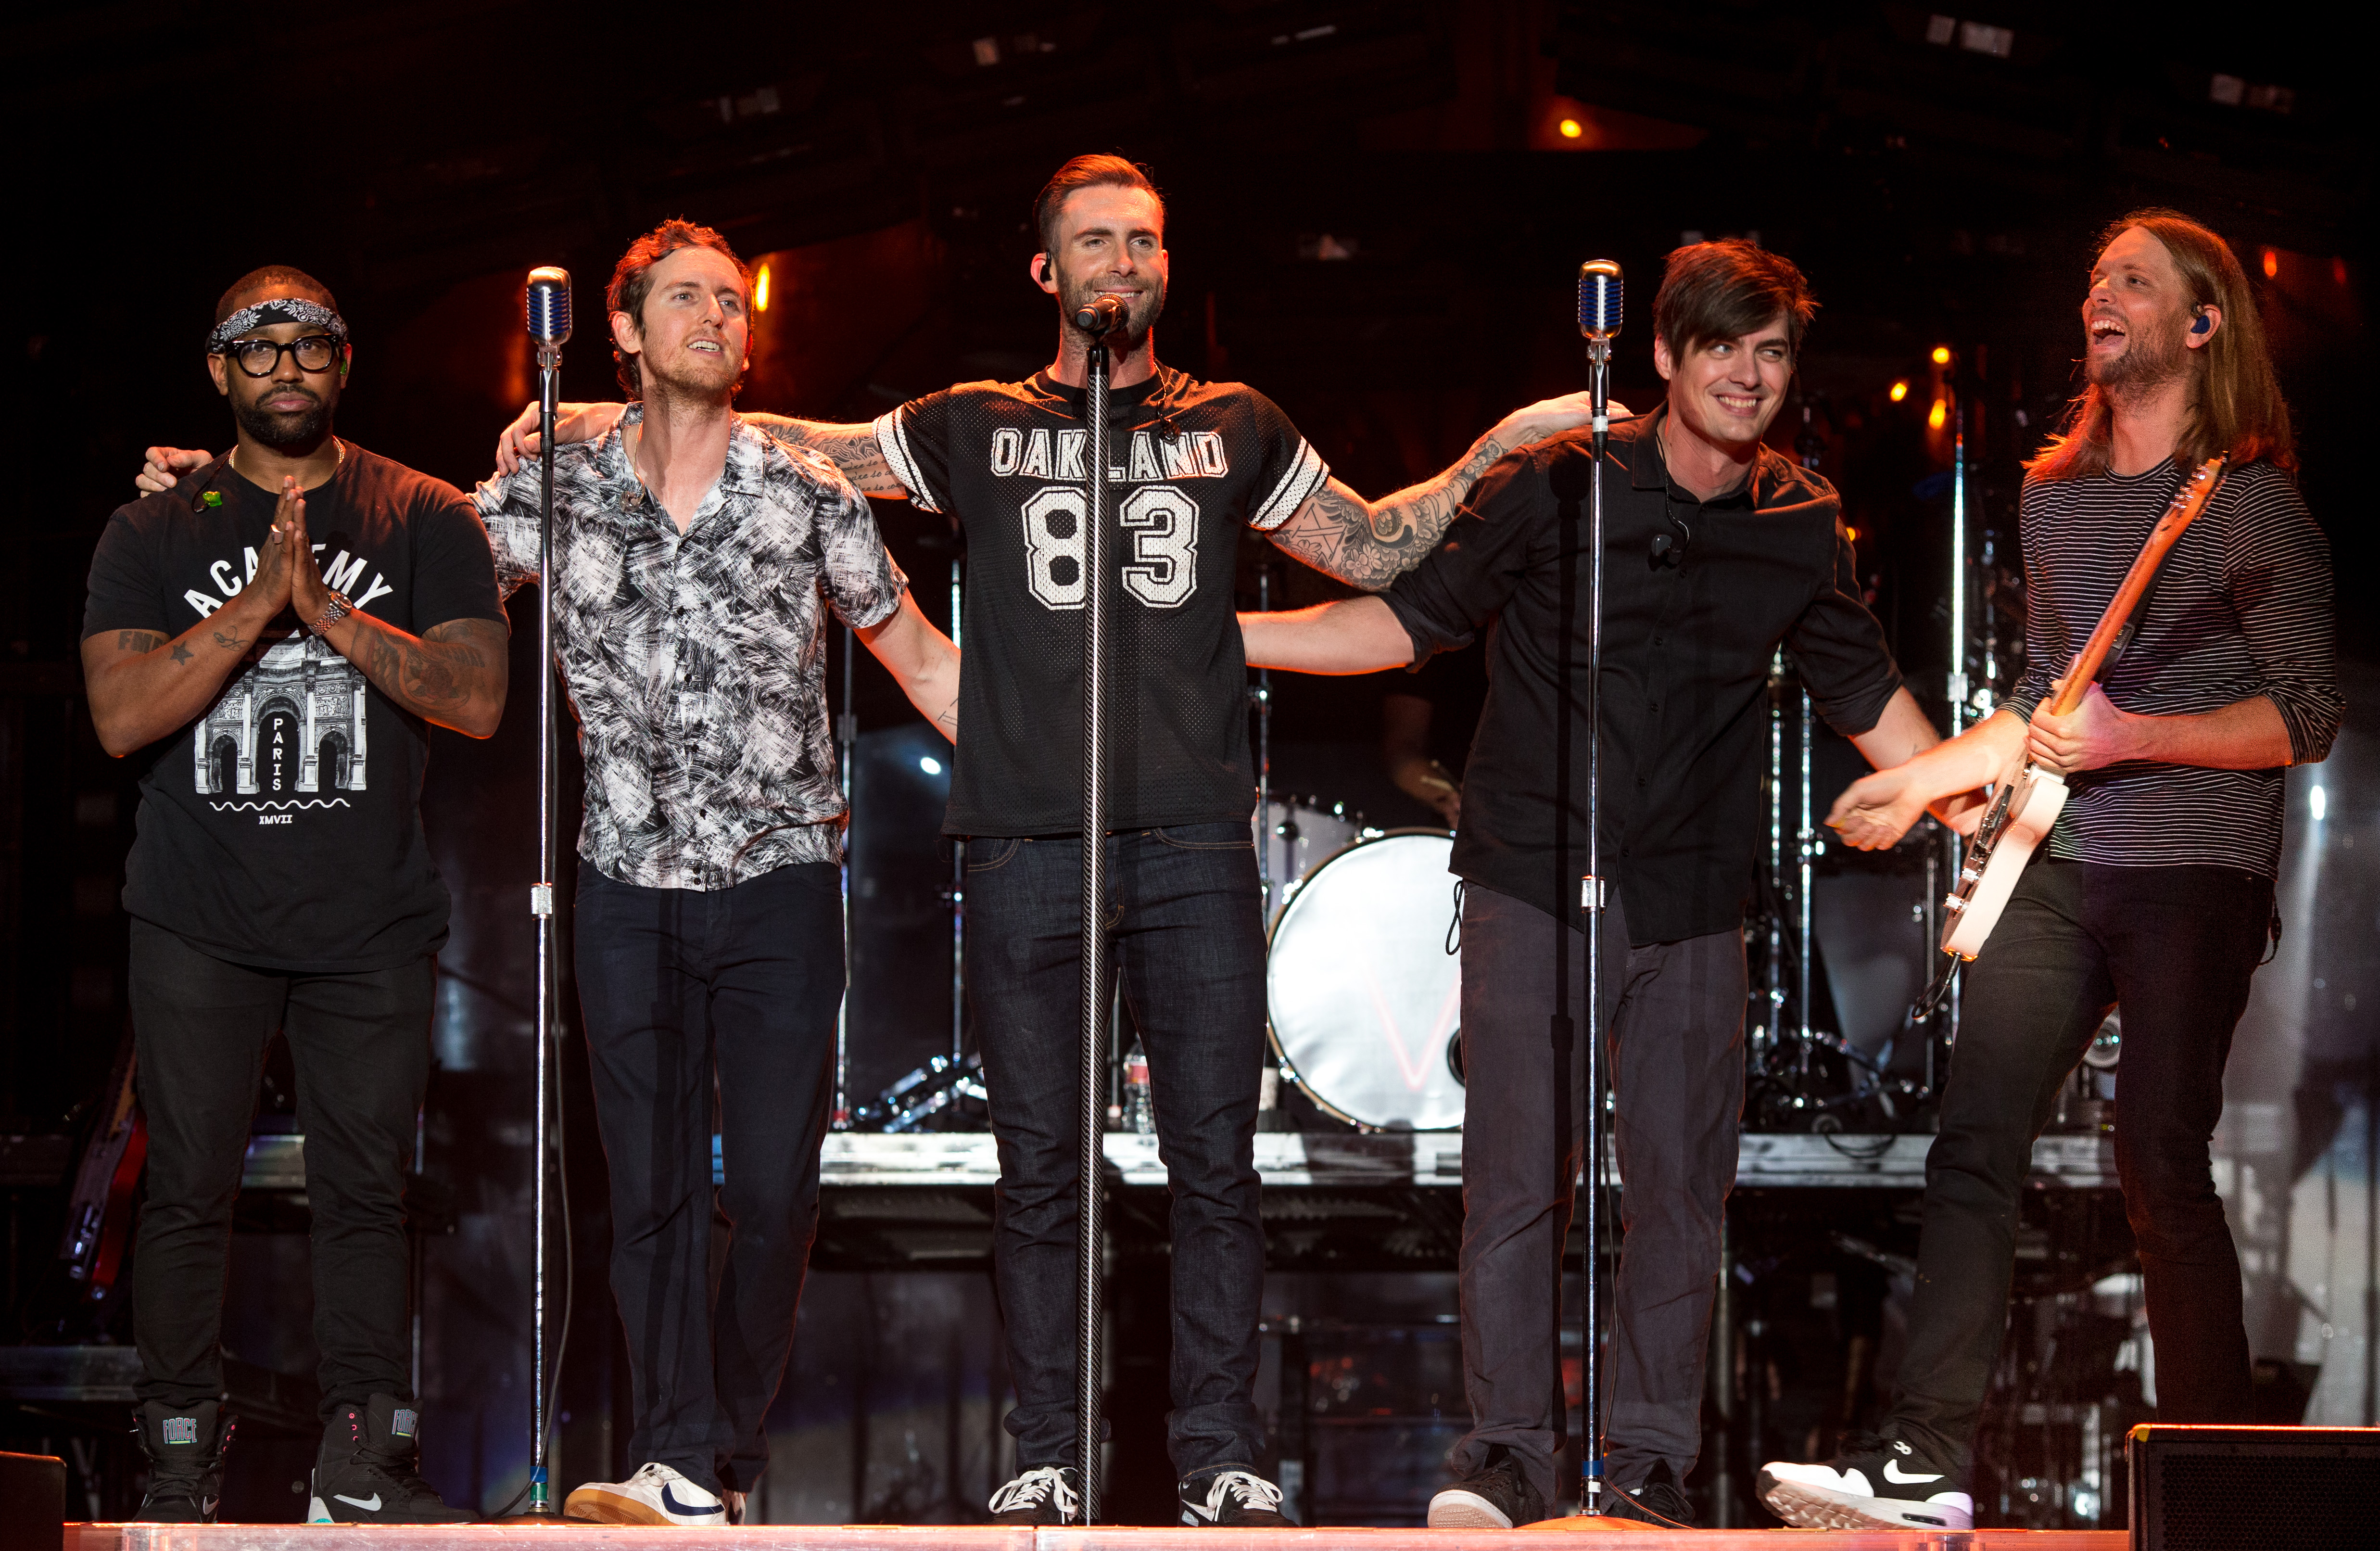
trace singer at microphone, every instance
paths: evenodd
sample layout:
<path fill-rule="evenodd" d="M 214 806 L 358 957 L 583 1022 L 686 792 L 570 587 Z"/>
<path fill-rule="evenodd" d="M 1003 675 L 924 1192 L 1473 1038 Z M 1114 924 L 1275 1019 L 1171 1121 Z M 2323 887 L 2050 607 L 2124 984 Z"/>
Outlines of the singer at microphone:
<path fill-rule="evenodd" d="M 1820 712 L 1877 765 L 1936 742 L 1863 603 L 1833 487 L 1761 443 L 1787 391 L 1815 299 L 1791 262 L 1738 240 L 1692 245 L 1670 253 L 1652 311 L 1651 364 L 1667 385 L 1663 405 L 1637 419 L 1612 406 L 1603 462 L 1606 591 L 1601 653 L 1603 871 L 1616 885 L 1602 914 L 1605 1007 L 1627 1229 L 1613 1292 L 1603 1512 L 1658 1523 L 1692 1523 L 1682 1484 L 1698 1459 L 1705 1349 L 1742 1099 L 1743 917 L 1764 837 L 1758 821 L 1768 666 L 1780 644 L 1792 652 Z M 1555 885 L 1557 801 L 1567 801 L 1572 860 L 1584 860 L 1585 781 L 1558 797 L 1551 777 L 1559 716 L 1569 715 L 1573 751 L 1587 747 L 1584 695 L 1558 704 L 1561 534 L 1585 529 L 1597 437 L 1591 425 L 1503 458 L 1475 486 L 1441 545 L 1380 594 L 1288 615 L 1242 616 L 1251 663 L 1333 674 L 1376 672 L 1468 644 L 1496 621 L 1491 698 L 1475 738 L 1451 869 L 1463 878 L 1461 1023 L 1467 1086 L 1461 1301 L 1472 1428 L 1451 1456 L 1459 1480 L 1431 1499 L 1432 1527 L 1505 1528 L 1553 1516 L 1577 1488 L 1576 1463 L 1557 1472 L 1565 1448 L 1552 1263 L 1569 1228 L 1568 1191 L 1547 1212 L 1547 1181 L 1572 1177 L 1579 1143 L 1557 1135 L 1554 949 L 1563 943 L 1572 997 L 1587 984 L 1578 884 Z M 1580 323 L 1591 344 L 1614 352 L 1626 308 L 1618 265 L 1591 263 L 1582 275 Z M 1588 661 L 1588 610 L 1571 620 L 1571 661 Z"/>

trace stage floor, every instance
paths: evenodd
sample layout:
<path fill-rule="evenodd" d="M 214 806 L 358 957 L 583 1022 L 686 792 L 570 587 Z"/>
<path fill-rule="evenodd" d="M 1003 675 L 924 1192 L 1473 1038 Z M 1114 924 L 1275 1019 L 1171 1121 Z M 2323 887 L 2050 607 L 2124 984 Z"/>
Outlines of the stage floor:
<path fill-rule="evenodd" d="M 1961 1533 L 1843 1533 L 1787 1530 L 1662 1531 L 1623 1521 L 1567 1520 L 1506 1532 L 1346 1528 L 1280 1531 L 1126 1528 L 1039 1531 L 983 1526 L 756 1526 L 713 1530 L 578 1525 L 553 1527 L 465 1526 L 416 1529 L 358 1526 L 73 1524 L 67 1527 L 65 1551 L 384 1551 L 398 1545 L 458 1551 L 566 1538 L 571 1545 L 620 1551 L 702 1551 L 718 1546 L 741 1551 L 1213 1551 L 1219 1540 L 1249 1551 L 1382 1551 L 1400 1544 L 1425 1543 L 1436 1551 L 1544 1551 L 1548 1537 L 1624 1537 L 1632 1551 L 2124 1551 L 2130 1539 L 2124 1532 L 2032 1532 L 1986 1530 Z"/>

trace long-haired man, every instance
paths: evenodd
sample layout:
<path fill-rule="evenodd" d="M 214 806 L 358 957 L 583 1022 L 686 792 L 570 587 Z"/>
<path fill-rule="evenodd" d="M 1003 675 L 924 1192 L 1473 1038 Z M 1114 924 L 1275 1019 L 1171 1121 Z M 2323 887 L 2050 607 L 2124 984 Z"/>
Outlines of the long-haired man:
<path fill-rule="evenodd" d="M 1972 1524 L 1972 1439 L 2004 1332 L 2021 1191 L 2035 1139 L 2109 1005 L 2121 1003 L 2125 1040 L 2114 1141 L 2119 1175 L 2144 1277 L 2161 1420 L 2186 1423 L 2248 1421 L 2251 1376 L 2239 1263 L 2209 1166 L 2230 1039 L 2272 933 L 2286 767 L 2325 759 L 2339 725 L 2326 545 L 2296 490 L 2291 431 L 2246 275 L 2221 237 L 2177 212 L 2149 209 L 2119 220 L 2103 239 L 2081 311 L 2087 382 L 2064 431 L 2030 464 L 2020 504 L 2028 610 L 2026 678 L 1995 714 L 1960 737 L 1847 788 L 1827 820 L 1857 848 L 1890 846 L 1928 802 L 2010 778 L 2027 759 L 2069 778 L 2070 799 L 1968 974 L 1962 1028 L 1928 1166 L 1916 1294 L 1894 1403 L 1880 1429 L 1823 1464 L 1769 1463 L 1759 1486 L 1771 1508 L 1802 1527 L 1964 1530 Z M 2059 673 L 2082 645 L 2186 473 L 2217 451 L 2230 455 L 2229 479 L 2168 555 L 2126 651 L 2066 717 L 2047 710 Z"/>

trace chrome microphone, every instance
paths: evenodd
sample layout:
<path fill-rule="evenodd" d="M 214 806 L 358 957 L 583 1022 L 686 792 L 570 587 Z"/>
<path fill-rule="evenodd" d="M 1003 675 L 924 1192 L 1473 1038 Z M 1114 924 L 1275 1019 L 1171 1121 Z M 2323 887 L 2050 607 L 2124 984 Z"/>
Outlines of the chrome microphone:
<path fill-rule="evenodd" d="M 1615 261 L 1596 258 L 1581 264 L 1578 278 L 1578 324 L 1582 335 L 1591 341 L 1609 341 L 1621 332 L 1623 319 L 1623 281 L 1621 267 Z"/>
<path fill-rule="evenodd" d="M 1074 321 L 1076 327 L 1095 336 L 1102 336 L 1123 326 L 1128 315 L 1128 306 L 1122 297 L 1113 293 L 1101 293 L 1074 311 Z"/>
<path fill-rule="evenodd" d="M 542 266 L 529 272 L 526 294 L 527 328 L 531 340 L 542 349 L 556 349 L 570 339 L 572 329 L 570 274 L 559 267 Z"/>

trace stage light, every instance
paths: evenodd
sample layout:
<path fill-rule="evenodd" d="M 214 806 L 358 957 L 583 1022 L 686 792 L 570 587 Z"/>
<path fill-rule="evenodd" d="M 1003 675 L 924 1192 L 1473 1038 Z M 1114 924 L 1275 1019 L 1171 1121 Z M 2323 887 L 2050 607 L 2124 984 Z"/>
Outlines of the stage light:
<path fill-rule="evenodd" d="M 1931 360 L 1935 365 L 1948 365 L 1952 358 L 1950 348 L 1947 346 L 1937 346 L 1931 353 Z"/>
<path fill-rule="evenodd" d="M 2272 248 L 2265 248 L 2262 253 L 2262 265 L 2265 275 L 2269 279 L 2277 276 L 2278 265 L 2277 250 Z"/>
<path fill-rule="evenodd" d="M 2308 791 L 2309 812 L 2313 820 L 2319 822 L 2325 818 L 2326 811 L 2326 792 L 2322 786 L 2316 785 L 2310 788 Z"/>
<path fill-rule="evenodd" d="M 1583 134 L 1583 126 L 1580 121 L 1574 118 L 1565 117 L 1559 122 L 1558 128 L 1561 136 L 1566 139 L 1579 139 Z"/>
<path fill-rule="evenodd" d="M 1948 403 L 1946 399 L 1938 398 L 1934 401 L 1929 412 L 1927 422 L 1930 429 L 1940 431 L 1946 423 L 1948 417 Z"/>
<path fill-rule="evenodd" d="M 928 776 L 938 776 L 942 773 L 943 767 L 941 763 L 930 755 L 918 757 L 918 768 Z"/>
<path fill-rule="evenodd" d="M 1888 395 L 1891 402 L 1898 403 L 1905 399 L 1909 391 L 1909 384 L 1905 381 L 1897 381 L 1891 385 Z"/>
<path fill-rule="evenodd" d="M 764 312 L 769 308 L 771 287 L 771 267 L 764 263 L 759 269 L 755 279 L 754 302 L 754 311 Z"/>
<path fill-rule="evenodd" d="M 1859 536 L 1859 530 L 1855 527 L 1847 525 L 1845 529 L 1846 537 L 1855 543 Z"/>

